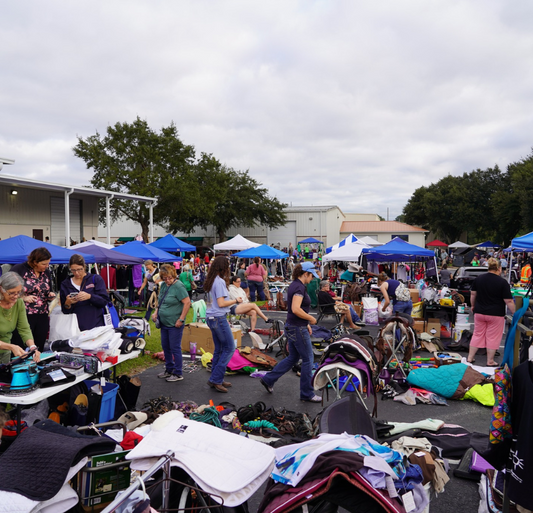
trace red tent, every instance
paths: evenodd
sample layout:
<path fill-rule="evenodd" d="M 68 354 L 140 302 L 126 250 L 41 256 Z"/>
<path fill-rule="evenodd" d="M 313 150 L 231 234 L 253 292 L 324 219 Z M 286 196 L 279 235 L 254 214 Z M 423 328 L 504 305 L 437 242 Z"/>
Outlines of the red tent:
<path fill-rule="evenodd" d="M 448 244 L 445 243 L 437 239 L 425 245 L 428 247 L 448 247 Z"/>

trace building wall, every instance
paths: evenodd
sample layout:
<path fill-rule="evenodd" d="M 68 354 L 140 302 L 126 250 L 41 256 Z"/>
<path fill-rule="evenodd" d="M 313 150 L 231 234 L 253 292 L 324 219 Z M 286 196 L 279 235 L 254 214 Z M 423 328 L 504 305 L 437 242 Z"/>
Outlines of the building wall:
<path fill-rule="evenodd" d="M 345 221 L 378 221 L 380 220 L 379 215 L 375 214 L 352 213 L 351 213 L 345 213 Z"/>
<path fill-rule="evenodd" d="M 51 234 L 51 197 L 64 197 L 62 192 L 0 185 L 0 237 L 3 239 L 19 235 L 33 236 L 33 230 L 43 230 L 43 239 Z M 70 198 L 82 200 L 82 210 L 83 236 L 87 239 L 97 236 L 98 224 L 98 206 L 97 197 L 73 194 Z M 18 195 L 12 195 L 11 190 L 16 190 Z"/>

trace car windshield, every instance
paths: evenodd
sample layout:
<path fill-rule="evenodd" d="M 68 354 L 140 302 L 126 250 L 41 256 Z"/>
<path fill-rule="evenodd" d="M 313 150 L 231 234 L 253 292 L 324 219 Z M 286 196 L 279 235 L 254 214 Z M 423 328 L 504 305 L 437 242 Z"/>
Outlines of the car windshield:
<path fill-rule="evenodd" d="M 476 277 L 488 271 L 488 267 L 462 267 L 457 270 L 457 271 L 454 278 L 475 277 Z"/>

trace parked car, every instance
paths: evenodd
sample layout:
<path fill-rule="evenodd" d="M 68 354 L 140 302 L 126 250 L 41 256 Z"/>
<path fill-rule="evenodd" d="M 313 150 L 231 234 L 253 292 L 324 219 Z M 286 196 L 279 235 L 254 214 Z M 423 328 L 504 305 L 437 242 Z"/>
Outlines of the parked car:
<path fill-rule="evenodd" d="M 488 272 L 488 267 L 482 266 L 464 266 L 458 268 L 454 273 L 451 279 L 450 286 L 452 289 L 456 289 L 460 294 L 464 296 L 466 302 L 470 305 L 470 294 L 473 281 L 482 274 Z"/>

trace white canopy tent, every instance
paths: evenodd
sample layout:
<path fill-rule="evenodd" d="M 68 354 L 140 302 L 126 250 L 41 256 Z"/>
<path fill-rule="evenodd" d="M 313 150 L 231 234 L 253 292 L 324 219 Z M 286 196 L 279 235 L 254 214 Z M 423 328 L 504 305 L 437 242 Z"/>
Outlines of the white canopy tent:
<path fill-rule="evenodd" d="M 368 245 L 369 246 L 374 246 L 372 247 L 384 245 L 384 244 L 376 240 L 369 236 L 364 236 L 359 239 L 359 241 L 364 243 Z"/>
<path fill-rule="evenodd" d="M 230 240 L 220 243 L 214 245 L 214 251 L 228 251 L 232 250 L 237 251 L 242 251 L 247 249 L 254 248 L 261 245 L 249 240 L 238 234 Z"/>
<path fill-rule="evenodd" d="M 323 256 L 322 259 L 323 262 L 330 261 L 343 261 L 354 262 L 358 261 L 361 254 L 364 248 L 370 248 L 371 246 L 362 242 L 358 240 L 359 241 L 350 243 L 338 248 Z"/>
<path fill-rule="evenodd" d="M 359 241 L 358 240 L 358 238 L 352 233 L 344 239 L 342 240 L 338 243 L 326 249 L 326 253 L 328 254 L 348 244 Z"/>
<path fill-rule="evenodd" d="M 116 246 L 95 240 L 89 240 L 91 241 L 82 242 L 78 244 L 72 246 L 71 245 L 69 249 L 75 250 L 76 249 L 85 247 L 96 246 L 102 247 L 106 249 L 112 249 Z"/>
<path fill-rule="evenodd" d="M 448 247 L 452 249 L 455 249 L 467 247 L 472 247 L 467 244 L 461 241 L 457 241 L 452 244 L 451 243 Z"/>

